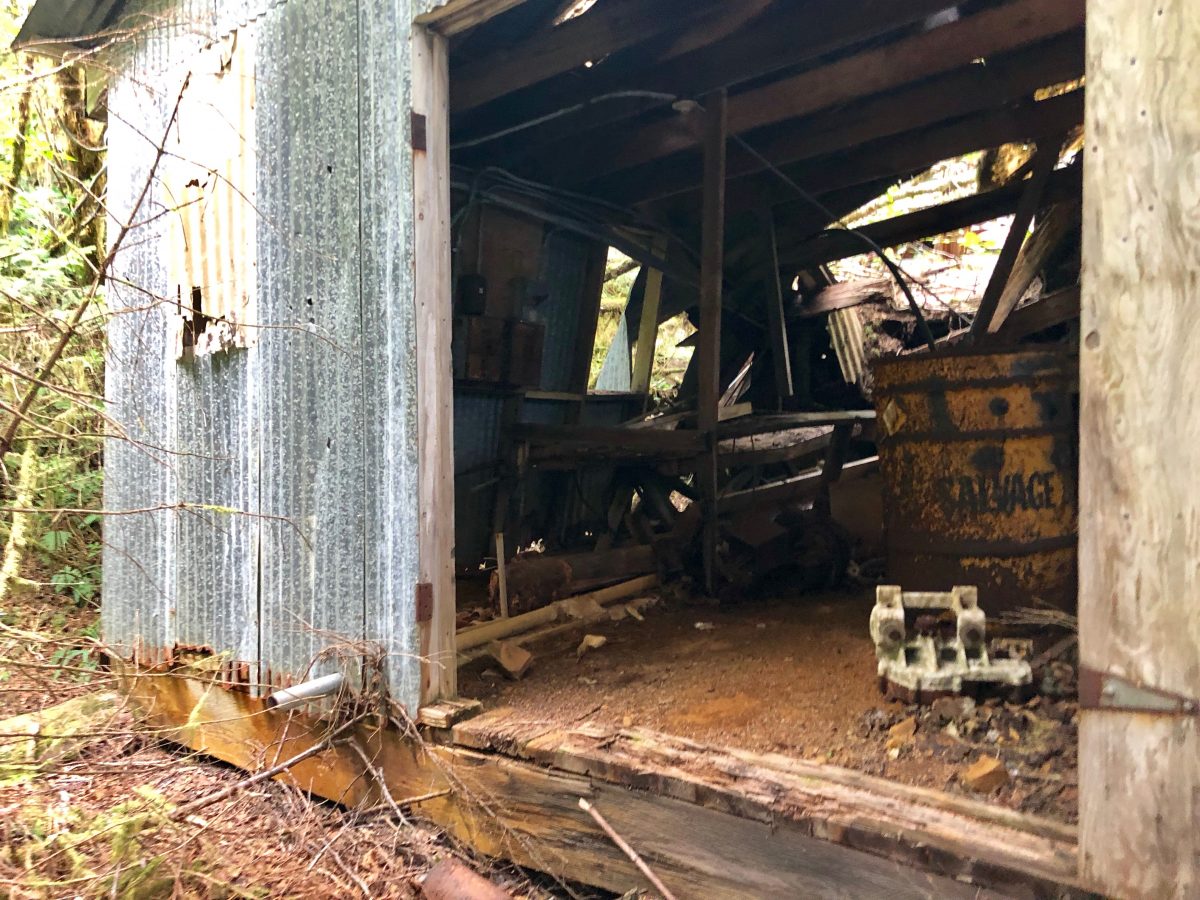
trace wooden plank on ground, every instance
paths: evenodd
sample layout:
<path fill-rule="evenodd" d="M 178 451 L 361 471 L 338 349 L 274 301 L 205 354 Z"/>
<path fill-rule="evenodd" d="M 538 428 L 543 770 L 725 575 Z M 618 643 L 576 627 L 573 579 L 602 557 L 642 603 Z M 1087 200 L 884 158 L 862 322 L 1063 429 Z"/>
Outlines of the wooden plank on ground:
<path fill-rule="evenodd" d="M 1082 666 L 1200 701 L 1200 566 L 1200 488 L 1194 474 L 1200 470 L 1200 358 L 1197 348 L 1197 291 L 1200 284 L 1200 246 L 1195 213 L 1200 203 L 1200 64 L 1200 17 L 1192 0 L 1089 2 L 1087 29 L 1088 50 L 1087 159 L 1084 190 L 1081 348 L 1079 644 Z M 1200 719 L 1195 715 L 1085 709 L 1080 724 L 1081 862 L 1084 879 L 1106 895 L 1129 897 L 1193 897 L 1200 894 Z"/>
<path fill-rule="evenodd" d="M 552 724 L 526 721 L 509 728 L 508 752 L 481 752 L 462 746 L 418 745 L 390 730 L 364 725 L 353 734 L 399 803 L 481 853 L 506 858 L 557 877 L 591 884 L 619 893 L 645 886 L 637 870 L 577 804 L 586 797 L 643 856 L 668 887 L 680 897 L 741 898 L 881 896 L 904 898 L 996 896 L 988 888 L 1046 897 L 1070 880 L 1074 862 L 1071 841 L 1040 836 L 1034 831 L 977 820 L 967 811 L 950 812 L 866 790 L 848 791 L 811 774 L 781 774 L 735 757 L 703 753 L 699 764 L 663 765 L 661 745 L 604 734 L 558 732 Z M 181 674 L 126 673 L 126 680 L 152 724 L 164 728 L 168 738 L 246 769 L 257 770 L 310 749 L 326 731 L 305 717 L 265 710 L 261 701 Z M 320 796 L 352 804 L 380 804 L 384 799 L 362 756 L 348 746 L 337 746 L 300 763 L 279 777 Z M 676 762 L 683 761 L 673 738 L 665 745 Z M 553 760 L 541 764 L 531 755 L 531 751 Z M 611 756 L 596 755 L 604 745 L 612 749 Z M 639 758 L 639 744 L 650 751 Z"/>
<path fill-rule="evenodd" d="M 981 884 L 1008 887 L 1039 895 L 1047 895 L 1047 882 L 1074 881 L 1076 830 L 1070 826 L 932 790 L 911 787 L 850 770 L 793 759 L 776 754 L 759 754 L 712 746 L 644 729 L 620 729 L 585 722 L 559 729 L 539 718 L 500 708 L 454 727 L 453 740 L 476 750 L 494 750 L 574 774 L 585 774 L 628 789 L 663 795 L 765 823 L 780 824 L 782 809 L 817 835 L 896 859 L 927 865 L 933 871 Z"/>

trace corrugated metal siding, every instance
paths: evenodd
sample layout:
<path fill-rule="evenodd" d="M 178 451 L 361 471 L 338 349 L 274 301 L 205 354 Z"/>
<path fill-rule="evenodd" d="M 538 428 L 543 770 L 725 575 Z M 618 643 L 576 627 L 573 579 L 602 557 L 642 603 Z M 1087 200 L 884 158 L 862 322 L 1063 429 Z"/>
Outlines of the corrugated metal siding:
<path fill-rule="evenodd" d="M 569 391 L 577 346 L 580 310 L 583 302 L 583 292 L 588 273 L 588 258 L 590 251 L 590 243 L 562 232 L 554 232 L 545 241 L 541 264 L 540 280 L 548 287 L 548 298 L 540 305 L 546 332 L 545 337 L 540 385 L 543 390 L 558 391 Z"/>
<path fill-rule="evenodd" d="M 106 440 L 104 504 L 108 510 L 160 510 L 109 516 L 104 520 L 104 599 L 100 616 L 105 639 L 118 651 L 128 655 L 141 647 L 152 654 L 174 644 L 175 548 L 176 512 L 165 509 L 177 500 L 176 475 L 179 459 L 169 453 L 149 449 L 174 447 L 174 361 L 167 359 L 169 309 L 153 302 L 167 291 L 167 273 L 155 245 L 165 236 L 165 220 L 154 215 L 161 208 L 153 194 L 139 217 L 148 222 L 129 235 L 125 248 L 115 261 L 105 296 L 111 312 L 105 391 L 108 412 L 131 440 L 143 442 L 143 448 L 119 439 Z M 173 99 L 131 76 L 115 78 L 110 86 L 110 101 L 122 116 L 113 116 L 108 131 L 110 235 L 116 235 L 120 222 L 134 220 L 136 199 L 149 175 L 154 153 L 142 134 L 161 134 Z"/>
<path fill-rule="evenodd" d="M 394 698 L 414 712 L 420 699 L 420 636 L 414 613 L 415 586 L 418 576 L 418 508 L 417 391 L 415 341 L 414 232 L 412 218 L 411 77 L 408 6 L 380 0 L 362 0 L 357 6 L 360 54 L 358 84 L 362 140 L 360 150 L 362 305 L 363 334 L 367 336 L 363 358 L 366 403 L 362 429 L 367 438 L 365 487 L 367 638 L 381 643 L 387 651 L 389 681 Z"/>
<path fill-rule="evenodd" d="M 111 413 L 134 438 L 175 452 L 152 454 L 114 438 L 106 447 L 106 508 L 164 510 L 106 520 L 104 635 L 113 647 L 128 651 L 141 644 L 160 657 L 180 643 L 207 647 L 255 666 L 259 660 L 276 680 L 302 677 L 316 653 L 332 642 L 369 638 L 387 645 L 390 683 L 396 698 L 413 709 L 418 697 L 417 630 L 410 603 L 417 572 L 415 378 L 412 277 L 411 162 L 408 140 L 408 21 L 392 6 L 309 0 L 247 4 L 211 0 L 180 5 L 181 28 L 155 28 L 130 49 L 110 88 L 110 204 L 115 220 L 127 219 L 154 158 L 152 140 L 162 133 L 189 61 L 204 43 L 257 16 L 255 139 L 258 145 L 258 344 L 185 364 L 176 360 L 169 327 L 175 308 L 148 304 L 144 292 L 111 283 L 112 320 L 106 392 Z M 114 268 L 116 276 L 161 298 L 167 293 L 164 220 L 157 189 Z M 220 508 L 178 510 L 180 502 Z"/>
<path fill-rule="evenodd" d="M 314 662 L 323 651 L 345 640 L 359 642 L 364 634 L 364 425 L 358 165 L 357 24 L 343 0 L 305 0 L 273 8 L 259 21 L 256 128 L 258 154 L 260 323 L 258 403 L 261 459 L 258 468 L 261 502 L 261 655 L 265 681 L 338 670 L 336 657 Z"/>
<path fill-rule="evenodd" d="M 455 394 L 454 427 L 456 553 L 459 562 L 472 565 L 492 554 L 491 532 L 501 451 L 503 396 L 461 389 Z M 539 278 L 547 287 L 547 297 L 538 308 L 545 328 L 542 371 L 539 385 L 542 390 L 569 390 L 590 247 L 588 242 L 564 233 L 553 233 L 544 242 Z M 526 479 L 527 504 L 560 504 L 563 476 L 545 476 L 535 472 Z M 519 419 L 524 423 L 563 424 L 567 407 L 563 401 L 524 400 Z"/>

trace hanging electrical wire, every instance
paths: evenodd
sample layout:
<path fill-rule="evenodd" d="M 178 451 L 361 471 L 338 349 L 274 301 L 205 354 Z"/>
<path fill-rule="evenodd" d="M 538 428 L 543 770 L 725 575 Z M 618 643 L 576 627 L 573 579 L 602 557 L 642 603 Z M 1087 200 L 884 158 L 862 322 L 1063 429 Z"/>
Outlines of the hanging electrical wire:
<path fill-rule="evenodd" d="M 677 99 L 675 95 L 660 92 L 639 90 L 625 90 L 599 95 L 574 105 L 560 109 L 489 134 L 451 144 L 450 150 L 465 149 L 478 146 L 536 126 L 583 110 L 597 103 L 620 99 L 643 99 L 658 100 L 669 104 Z"/>
<path fill-rule="evenodd" d="M 838 216 L 774 164 L 739 135 L 733 135 L 733 140 L 793 190 L 798 196 L 817 210 L 833 224 L 859 239 L 873 252 L 878 256 L 902 291 L 915 318 L 920 335 L 932 352 L 936 347 L 935 340 L 921 309 L 906 280 L 905 275 L 898 265 L 892 261 L 883 248 L 868 235 L 861 231 L 843 223 Z"/>

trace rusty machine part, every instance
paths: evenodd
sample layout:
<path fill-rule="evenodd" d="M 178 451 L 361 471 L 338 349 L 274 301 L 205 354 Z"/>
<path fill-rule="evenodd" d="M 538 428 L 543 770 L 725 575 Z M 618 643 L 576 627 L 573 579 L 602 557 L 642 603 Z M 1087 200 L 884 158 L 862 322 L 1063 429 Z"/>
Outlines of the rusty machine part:
<path fill-rule="evenodd" d="M 985 687 L 1019 690 L 1032 684 L 1032 670 L 1027 660 L 993 659 L 987 650 L 986 617 L 979 605 L 976 587 L 956 586 L 949 592 L 903 592 L 898 585 L 879 585 L 870 619 L 870 633 L 875 644 L 881 690 L 889 696 L 909 702 L 927 702 L 953 694 L 976 694 Z"/>
<path fill-rule="evenodd" d="M 1077 576 L 1077 357 L 1052 350 L 1009 349 L 980 352 L 952 351 L 879 360 L 874 363 L 880 464 L 883 483 L 889 578 L 917 590 L 946 591 L 956 584 L 976 584 L 985 607 L 992 613 L 1039 602 L 1070 611 L 1075 607 Z"/>

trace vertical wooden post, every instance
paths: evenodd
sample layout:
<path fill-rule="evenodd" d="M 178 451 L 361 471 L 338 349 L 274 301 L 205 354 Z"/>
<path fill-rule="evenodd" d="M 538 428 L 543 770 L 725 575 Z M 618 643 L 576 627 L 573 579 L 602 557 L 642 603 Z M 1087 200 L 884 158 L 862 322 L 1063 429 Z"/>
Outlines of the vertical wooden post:
<path fill-rule="evenodd" d="M 663 274 L 659 269 L 647 268 L 643 298 L 643 303 L 632 370 L 630 390 L 634 393 L 648 393 L 653 366 L 658 327 L 658 316 L 660 305 Z M 656 240 L 652 246 L 655 256 L 664 256 L 666 251 L 665 241 Z"/>
<path fill-rule="evenodd" d="M 1200 722 L 1194 704 L 1200 697 L 1200 489 L 1195 474 L 1200 468 L 1200 241 L 1195 212 L 1200 202 L 1200 22 L 1194 0 L 1091 0 L 1087 7 L 1087 76 L 1081 337 L 1080 594 L 1081 697 L 1084 707 L 1080 730 L 1080 865 L 1084 882 L 1107 895 L 1144 898 L 1200 895 Z M 1164 692 L 1167 709 L 1152 714 L 1144 709 L 1155 696 L 1129 691 L 1129 684 Z"/>
<path fill-rule="evenodd" d="M 768 206 L 759 212 L 760 223 L 766 245 L 764 263 L 764 296 L 767 312 L 767 320 L 777 397 L 781 405 L 793 396 L 793 389 L 789 346 L 784 316 L 782 291 L 775 225 L 772 210 Z"/>
<path fill-rule="evenodd" d="M 503 532 L 496 532 L 495 537 L 495 548 L 497 564 L 497 571 L 499 610 L 501 618 L 509 618 L 506 566 L 506 553 L 504 536 Z"/>
<path fill-rule="evenodd" d="M 566 420 L 570 425 L 581 422 L 590 375 L 590 370 L 603 291 L 608 251 L 608 247 L 598 242 L 591 245 L 588 255 L 578 320 L 575 353 L 568 390 L 579 395 L 581 400 L 571 403 Z"/>
<path fill-rule="evenodd" d="M 698 426 L 706 439 L 706 450 L 700 462 L 699 472 L 704 508 L 703 550 L 705 588 L 710 593 L 714 590 L 717 544 L 717 510 L 716 431 L 720 390 L 720 341 L 723 274 L 724 222 L 726 163 L 726 92 L 721 90 L 704 97 L 703 142 L 703 208 L 701 248 L 700 325 L 696 352 L 699 363 L 698 408 Z"/>
<path fill-rule="evenodd" d="M 1039 142 L 1028 179 L 1015 211 L 1009 233 L 1001 250 L 970 329 L 970 336 L 973 341 L 987 333 L 1018 257 L 1027 237 L 1027 232 L 1040 205 L 1044 187 L 1058 160 L 1063 143 L 1056 137 Z"/>
<path fill-rule="evenodd" d="M 448 56 L 445 38 L 414 24 L 412 38 L 412 112 L 424 120 L 424 145 L 413 149 L 414 187 L 416 350 L 418 397 L 419 580 L 433 585 L 432 619 L 421 624 L 422 703 L 456 695 L 455 625 L 456 609 L 453 549 L 455 535 L 452 432 L 453 386 L 450 352 L 452 287 L 449 236 L 450 210 L 448 116 Z"/>

